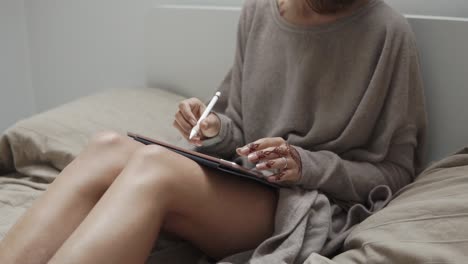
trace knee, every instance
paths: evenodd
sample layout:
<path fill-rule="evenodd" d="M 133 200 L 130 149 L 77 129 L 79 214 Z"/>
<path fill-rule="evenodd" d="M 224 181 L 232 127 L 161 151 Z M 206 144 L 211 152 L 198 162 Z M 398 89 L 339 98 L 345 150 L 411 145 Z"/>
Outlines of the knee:
<path fill-rule="evenodd" d="M 91 137 L 86 147 L 75 160 L 74 164 L 70 164 L 69 169 L 76 172 L 64 174 L 69 181 L 80 189 L 91 190 L 97 190 L 101 191 L 107 189 L 126 165 L 130 157 L 138 146 L 129 139 L 115 132 L 99 132 Z M 79 177 L 75 176 L 79 173 Z"/>
<path fill-rule="evenodd" d="M 132 154 L 139 146 L 136 145 L 137 143 L 127 137 L 111 131 L 104 131 L 96 134 L 91 137 L 87 146 L 81 155 L 89 159 L 94 160 L 98 159 L 100 164 L 104 166 L 118 170 L 122 170 Z"/>
<path fill-rule="evenodd" d="M 139 159 L 143 160 L 147 160 L 156 161 L 161 159 L 168 155 L 172 152 L 164 147 L 157 145 L 148 145 L 143 147 L 136 152 L 134 156 Z"/>
<path fill-rule="evenodd" d="M 176 163 L 179 158 L 179 155 L 163 147 L 156 145 L 149 145 L 141 148 L 136 151 L 132 156 L 130 162 L 137 164 L 139 168 L 144 170 L 150 172 L 161 174 L 161 172 L 167 173 L 171 172 L 175 172 L 177 169 Z"/>
<path fill-rule="evenodd" d="M 184 178 L 194 172 L 194 162 L 178 154 L 163 147 L 155 145 L 148 145 L 150 146 L 145 146 L 136 151 L 129 162 L 129 166 L 132 167 L 134 172 L 132 177 L 132 181 L 140 185 L 147 186 L 151 189 L 161 189 L 174 191 Z"/>
<path fill-rule="evenodd" d="M 89 148 L 95 148 L 100 150 L 104 150 L 113 149 L 118 147 L 123 144 L 126 138 L 116 132 L 110 131 L 103 131 L 97 133 L 92 136 L 88 144 Z"/>

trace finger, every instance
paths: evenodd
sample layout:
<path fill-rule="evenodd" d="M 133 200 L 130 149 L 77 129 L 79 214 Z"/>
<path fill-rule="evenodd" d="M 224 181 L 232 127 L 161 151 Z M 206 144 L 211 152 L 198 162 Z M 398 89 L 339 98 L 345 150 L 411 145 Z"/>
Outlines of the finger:
<path fill-rule="evenodd" d="M 200 123 L 200 131 L 202 135 L 208 138 L 214 137 L 215 136 L 219 134 L 220 127 L 220 123 L 219 118 L 215 115 L 217 114 L 210 114 L 210 115 Z"/>
<path fill-rule="evenodd" d="M 190 132 L 184 134 L 187 141 L 191 144 L 197 146 L 202 146 L 202 141 L 200 137 L 198 135 L 193 137 L 194 138 L 190 139 Z M 180 126 L 179 127 L 181 130 Z"/>
<path fill-rule="evenodd" d="M 193 145 L 200 146 L 202 145 L 202 138 L 201 140 L 200 136 L 197 135 L 195 136 L 191 139 L 189 137 L 189 142 L 193 144 Z"/>
<path fill-rule="evenodd" d="M 197 120 L 193 112 L 192 111 L 192 107 L 190 106 L 190 102 L 195 105 L 199 103 L 194 101 L 196 100 L 190 99 L 188 100 L 182 101 L 179 105 L 179 109 L 181 113 L 188 122 L 193 126 L 194 126 L 197 124 Z"/>
<path fill-rule="evenodd" d="M 281 157 L 282 158 L 273 159 L 269 160 L 259 163 L 256 165 L 256 169 L 261 170 L 268 170 L 277 169 L 282 170 L 293 169 L 295 166 L 295 162 L 291 158 Z"/>
<path fill-rule="evenodd" d="M 180 133 L 184 138 L 188 140 L 189 136 L 189 134 L 183 130 L 177 122 L 178 121 L 174 120 L 173 124 L 173 128 L 174 126 Z"/>
<path fill-rule="evenodd" d="M 189 134 L 184 131 L 177 122 L 174 121 L 174 127 L 179 130 L 179 131 L 186 140 L 190 143 L 197 146 L 202 146 L 202 144 L 201 140 L 197 139 L 194 139 L 190 140 L 189 138 Z"/>
<path fill-rule="evenodd" d="M 190 140 L 189 135 L 189 133 L 185 132 L 181 127 L 175 120 L 173 123 L 173 125 L 182 135 L 188 142 L 196 146 L 202 146 L 202 142 L 200 138 L 201 137 L 196 136 Z"/>
<path fill-rule="evenodd" d="M 248 160 L 253 163 L 255 163 L 263 160 L 267 160 L 276 159 L 282 157 L 289 157 L 289 149 L 287 145 L 281 145 L 274 147 L 270 147 L 266 149 L 253 152 L 248 155 Z"/>
<path fill-rule="evenodd" d="M 173 126 L 178 129 L 180 133 L 184 136 L 184 138 L 192 144 L 198 146 L 202 146 L 202 142 L 201 138 L 197 135 L 191 139 L 190 140 L 190 135 L 191 129 L 187 131 L 181 127 L 181 125 L 177 122 L 177 118 L 173 123 Z"/>
<path fill-rule="evenodd" d="M 245 156 L 258 150 L 260 150 L 264 149 L 281 145 L 285 143 L 286 142 L 283 138 L 277 137 L 273 138 L 266 138 L 260 139 L 241 148 L 237 148 L 237 153 L 242 156 Z"/>
<path fill-rule="evenodd" d="M 200 141 L 201 143 L 201 137 L 199 135 L 195 135 L 192 139 L 192 141 L 195 141 L 193 142 L 198 141 L 196 142 Z"/>
<path fill-rule="evenodd" d="M 289 184 L 293 184 L 296 180 L 297 182 L 297 176 L 295 172 L 291 170 L 287 170 L 283 171 L 280 171 L 277 173 L 266 177 L 266 179 L 270 182 L 274 183 Z"/>
<path fill-rule="evenodd" d="M 205 118 L 200 124 L 200 128 L 203 130 L 208 130 L 212 125 L 210 121 L 209 117 Z"/>
<path fill-rule="evenodd" d="M 200 140 L 195 140 L 193 139 L 189 142 L 196 146 L 201 147 L 202 145 L 202 141 Z"/>
<path fill-rule="evenodd" d="M 183 130 L 188 133 L 192 130 L 193 126 L 190 124 L 188 122 L 183 116 L 180 111 L 176 113 L 175 118 L 176 121 Z"/>

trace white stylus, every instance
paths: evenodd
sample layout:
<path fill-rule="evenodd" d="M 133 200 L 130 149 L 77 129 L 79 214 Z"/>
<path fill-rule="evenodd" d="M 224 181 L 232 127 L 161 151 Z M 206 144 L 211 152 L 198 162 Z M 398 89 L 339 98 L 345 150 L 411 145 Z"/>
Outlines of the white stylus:
<path fill-rule="evenodd" d="M 221 95 L 221 93 L 220 92 L 216 92 L 216 93 L 209 103 L 207 107 L 202 114 L 195 127 L 192 128 L 189 138 L 190 140 L 196 135 L 199 133 L 200 127 L 201 122 L 210 114 L 214 106 L 218 100 Z"/>

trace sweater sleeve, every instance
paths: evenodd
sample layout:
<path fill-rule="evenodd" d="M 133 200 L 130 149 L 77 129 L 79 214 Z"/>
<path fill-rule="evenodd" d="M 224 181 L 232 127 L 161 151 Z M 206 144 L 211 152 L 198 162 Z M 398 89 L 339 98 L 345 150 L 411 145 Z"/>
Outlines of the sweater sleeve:
<path fill-rule="evenodd" d="M 416 49 L 410 40 L 400 52 L 396 63 L 388 68 L 391 73 L 388 91 L 382 111 L 374 127 L 372 136 L 366 145 L 340 153 L 325 150 L 311 151 L 299 147 L 295 147 L 299 154 L 302 162 L 302 175 L 297 185 L 307 189 L 318 189 L 338 200 L 354 203 L 361 203 L 366 201 L 370 192 L 376 187 L 382 185 L 388 186 L 394 193 L 412 181 L 416 173 L 421 169 L 423 162 L 424 145 L 426 136 L 426 117 L 422 79 L 419 67 L 419 61 Z"/>
<path fill-rule="evenodd" d="M 220 157 L 227 159 L 231 159 L 234 157 L 236 148 L 243 146 L 245 142 L 243 134 L 242 117 L 242 107 L 241 90 L 242 76 L 245 48 L 250 23 L 253 11 L 255 7 L 255 1 L 245 1 L 239 20 L 237 34 L 237 41 L 234 62 L 232 67 L 223 81 L 219 89 L 222 94 L 218 104 L 214 107 L 214 112 L 219 118 L 221 122 L 221 126 L 219 134 L 213 138 L 208 139 L 203 141 L 203 146 L 195 148 L 197 151 Z"/>
<path fill-rule="evenodd" d="M 413 161 L 414 147 L 409 145 L 399 145 L 393 146 L 386 159 L 380 162 L 367 162 L 347 160 L 332 152 L 328 151 L 323 151 L 313 152 L 305 150 L 299 147 L 295 147 L 298 151 L 303 163 L 302 172 L 302 177 L 298 183 L 305 189 L 318 189 L 331 196 L 336 199 L 351 202 L 362 203 L 366 201 L 369 193 L 374 188 L 380 185 L 385 185 L 395 192 L 412 181 L 414 175 L 413 168 Z"/>

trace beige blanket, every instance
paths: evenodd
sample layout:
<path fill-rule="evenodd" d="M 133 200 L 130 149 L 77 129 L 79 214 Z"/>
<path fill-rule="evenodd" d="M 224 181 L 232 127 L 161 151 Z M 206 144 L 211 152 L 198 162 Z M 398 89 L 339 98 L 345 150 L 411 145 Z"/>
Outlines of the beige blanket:
<path fill-rule="evenodd" d="M 134 89 L 132 90 L 114 90 L 87 97 L 19 122 L 3 133 L 0 139 L 0 241 L 20 216 L 47 187 L 65 166 L 74 159 L 85 145 L 92 134 L 104 130 L 112 130 L 124 134 L 128 131 L 135 132 L 154 137 L 169 142 L 180 144 L 181 137 L 172 126 L 173 117 L 177 108 L 177 103 L 185 98 L 157 89 Z M 182 241 L 164 234 L 155 248 L 157 252 L 153 254 L 153 258 L 165 263 L 193 263 L 195 259 L 199 258 L 200 253 Z"/>
<path fill-rule="evenodd" d="M 178 144 L 180 140 L 177 133 L 171 126 L 173 116 L 179 101 L 184 98 L 156 89 L 145 89 L 141 90 L 120 90 L 108 92 L 81 99 L 50 111 L 19 122 L 11 128 L 4 132 L 0 139 L 0 240 L 19 217 L 43 191 L 65 166 L 76 156 L 86 143 L 90 135 L 101 130 L 114 130 L 124 134 L 129 130 Z M 331 260 L 314 254 L 309 257 L 305 264 L 328 263 L 467 263 L 468 256 L 468 149 L 447 158 L 425 171 L 415 182 L 401 191 L 388 207 L 372 216 L 358 226 L 345 241 L 345 252 Z M 195 263 L 200 256 L 200 252 L 184 242 L 164 234 L 157 243 L 149 263 Z"/>
<path fill-rule="evenodd" d="M 345 252 L 335 257 L 333 261 L 314 254 L 304 264 L 330 264 L 345 263 L 349 264 L 368 263 L 404 263 L 413 264 L 422 263 L 427 264 L 434 263 L 458 263 L 463 264 L 468 263 L 468 147 L 458 153 L 444 159 L 428 168 L 417 178 L 415 182 L 403 188 L 387 207 L 363 222 L 350 234 L 345 243 Z"/>

